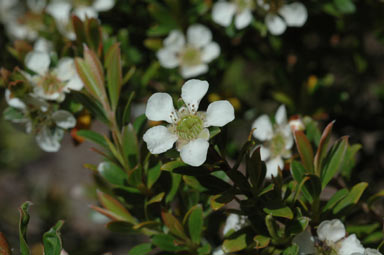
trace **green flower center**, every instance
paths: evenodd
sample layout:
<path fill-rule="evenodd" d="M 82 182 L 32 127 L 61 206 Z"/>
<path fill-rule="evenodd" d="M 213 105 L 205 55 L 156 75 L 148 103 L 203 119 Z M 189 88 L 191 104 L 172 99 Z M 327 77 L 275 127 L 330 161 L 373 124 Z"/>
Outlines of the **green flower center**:
<path fill-rule="evenodd" d="M 176 132 L 178 136 L 179 137 L 185 140 L 189 140 L 196 139 L 202 131 L 204 127 L 202 119 L 197 116 L 193 115 L 188 115 L 183 117 L 177 122 L 176 127 Z"/>
<path fill-rule="evenodd" d="M 278 155 L 282 155 L 285 150 L 285 139 L 284 135 L 280 132 L 277 132 L 274 136 L 270 142 L 270 148 L 272 156 L 273 157 Z"/>
<path fill-rule="evenodd" d="M 189 46 L 185 48 L 185 49 L 181 54 L 180 58 L 181 58 L 182 65 L 187 66 L 195 66 L 201 64 L 201 53 L 198 49 L 191 46 Z"/>
<path fill-rule="evenodd" d="M 48 72 L 42 77 L 40 79 L 37 84 L 40 88 L 41 87 L 46 94 L 53 94 L 57 92 L 61 92 L 65 86 L 65 83 L 59 80 L 55 74 Z"/>

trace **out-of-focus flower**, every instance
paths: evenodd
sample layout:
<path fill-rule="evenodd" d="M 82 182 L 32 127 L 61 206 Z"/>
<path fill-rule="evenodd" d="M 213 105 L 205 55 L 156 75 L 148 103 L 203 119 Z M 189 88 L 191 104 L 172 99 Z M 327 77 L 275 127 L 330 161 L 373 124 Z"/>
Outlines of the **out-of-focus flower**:
<path fill-rule="evenodd" d="M 20 14 L 21 9 L 19 7 L 18 9 L 19 1 L 17 0 L 1 0 L 0 3 L 0 22 L 5 23 L 7 23 L 16 19 L 17 19 L 19 12 Z"/>
<path fill-rule="evenodd" d="M 252 10 L 254 7 L 253 0 L 234 0 L 229 2 L 225 1 L 219 1 L 214 4 L 212 10 L 212 17 L 213 21 L 222 26 L 227 27 L 232 23 L 232 19 L 234 18 L 236 28 L 241 29 L 247 27 L 251 22 L 253 17 L 252 14 Z"/>
<path fill-rule="evenodd" d="M 268 3 L 263 0 L 258 0 L 258 5 L 266 11 L 267 11 L 265 18 L 265 23 L 267 27 L 269 32 L 274 35 L 280 35 L 284 33 L 287 27 L 300 27 L 304 25 L 307 19 L 308 15 L 306 7 L 302 3 L 298 2 L 288 3 L 290 4 L 284 4 L 284 1 L 275 1 Z"/>
<path fill-rule="evenodd" d="M 227 217 L 223 230 L 223 235 L 226 235 L 230 230 L 237 231 L 239 230 L 246 225 L 247 216 L 235 214 L 231 214 Z"/>
<path fill-rule="evenodd" d="M 225 255 L 225 253 L 222 248 L 223 247 L 219 247 L 217 248 L 213 251 L 212 255 Z"/>
<path fill-rule="evenodd" d="M 291 131 L 290 126 L 287 121 L 287 115 L 285 106 L 281 105 L 278 109 L 275 115 L 275 124 L 273 124 L 268 116 L 264 114 L 257 118 L 252 125 L 252 129 L 255 129 L 253 133 L 254 137 L 263 142 L 260 148 L 261 159 L 266 162 L 267 171 L 266 178 L 271 178 L 272 176 L 276 176 L 278 172 L 278 168 L 283 169 L 284 165 L 283 158 L 288 158 L 292 155 L 290 150 L 293 145 L 293 137 Z"/>
<path fill-rule="evenodd" d="M 315 238 L 312 236 L 309 228 L 306 229 L 306 230 L 301 233 L 300 233 L 293 238 L 292 243 L 296 243 L 299 247 L 299 254 L 302 255 L 309 255 L 316 254 L 315 242 Z"/>
<path fill-rule="evenodd" d="M 60 59 L 56 68 L 50 69 L 50 65 L 51 61 L 48 52 L 31 51 L 26 57 L 25 64 L 28 68 L 36 73 L 36 75 L 26 75 L 34 87 L 33 92 L 33 96 L 48 100 L 54 100 L 60 102 L 64 100 L 65 94 L 70 92 L 70 90 L 80 90 L 83 88 L 83 84 L 77 73 L 73 59 L 67 57 Z"/>
<path fill-rule="evenodd" d="M 301 131 L 305 130 L 305 126 L 303 121 L 300 117 L 300 116 L 297 115 L 295 116 L 289 120 L 289 125 L 292 131 L 293 132 L 297 131 Z"/>
<path fill-rule="evenodd" d="M 75 0 L 71 1 L 56 0 L 51 2 L 47 7 L 46 10 L 56 21 L 57 26 L 61 33 L 69 39 L 75 39 L 75 34 L 72 25 L 71 16 L 74 15 L 78 16 L 80 19 L 84 20 L 88 17 L 89 18 L 97 18 L 99 12 L 107 11 L 113 8 L 115 4 L 115 0 L 105 0 L 83 1 L 79 1 Z"/>
<path fill-rule="evenodd" d="M 206 27 L 200 24 L 196 24 L 189 27 L 187 31 L 187 37 L 185 37 L 180 30 L 173 30 L 163 42 L 164 46 L 157 53 L 157 57 L 161 65 L 166 68 L 171 68 L 180 67 L 180 73 L 185 78 L 195 77 L 208 71 L 208 63 L 218 57 L 220 53 L 220 47 L 216 42 L 212 42 L 212 32 Z"/>
<path fill-rule="evenodd" d="M 206 112 L 197 111 L 201 100 L 207 92 L 209 85 L 207 81 L 193 79 L 187 81 L 182 88 L 181 97 L 185 105 L 176 111 L 173 104 L 172 97 L 166 93 L 156 93 L 151 96 L 148 101 L 145 114 L 149 120 L 156 121 L 165 121 L 169 123 L 168 127 L 160 125 L 152 127 L 144 134 L 143 139 L 147 144 L 148 150 L 153 154 L 160 154 L 172 148 L 176 141 L 176 147 L 180 154 L 181 159 L 187 164 L 194 166 L 201 166 L 206 160 L 210 135 L 208 127 L 212 126 L 221 127 L 234 120 L 234 110 L 232 105 L 226 100 L 216 101 L 209 105 Z"/>

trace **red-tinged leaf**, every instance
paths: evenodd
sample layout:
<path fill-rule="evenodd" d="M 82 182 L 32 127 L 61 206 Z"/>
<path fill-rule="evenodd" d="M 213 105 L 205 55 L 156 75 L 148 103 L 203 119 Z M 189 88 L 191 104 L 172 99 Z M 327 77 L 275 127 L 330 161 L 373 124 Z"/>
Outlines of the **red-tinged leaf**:
<path fill-rule="evenodd" d="M 87 19 L 85 24 L 87 44 L 90 45 L 91 49 L 96 52 L 100 56 L 102 52 L 102 32 L 100 26 L 100 24 L 98 20 L 94 18 L 89 18 L 91 19 Z"/>
<path fill-rule="evenodd" d="M 98 99 L 102 98 L 102 93 L 99 88 L 96 79 L 91 71 L 89 66 L 88 65 L 83 59 L 79 58 L 75 58 L 75 64 L 77 72 L 82 81 L 83 82 L 88 93 L 96 99 Z"/>
<path fill-rule="evenodd" d="M 86 35 L 84 25 L 81 19 L 76 16 L 72 16 L 72 22 L 75 34 L 76 34 L 76 40 L 79 46 L 86 42 Z"/>
<path fill-rule="evenodd" d="M 118 43 L 117 43 L 112 46 L 111 46 L 106 55 L 105 64 L 105 65 L 107 72 L 108 89 L 110 101 L 112 106 L 112 109 L 116 109 L 118 102 L 121 86 L 122 88 L 122 74 L 121 57 L 120 48 Z"/>
<path fill-rule="evenodd" d="M 92 205 L 90 205 L 90 208 L 103 215 L 107 217 L 112 220 L 118 221 L 122 221 L 126 222 L 126 219 L 110 211 L 100 207 Z"/>
<path fill-rule="evenodd" d="M 102 65 L 96 54 L 86 46 L 84 46 L 84 59 L 87 64 L 89 67 L 94 77 L 99 90 L 105 92 L 104 89 L 104 74 L 103 70 Z"/>
<path fill-rule="evenodd" d="M 7 241 L 4 235 L 0 231 L 0 254 L 3 255 L 11 255 L 11 250 Z"/>
<path fill-rule="evenodd" d="M 328 151 L 328 144 L 330 139 L 333 126 L 335 122 L 336 121 L 332 121 L 332 122 L 328 124 L 326 128 L 324 130 L 321 137 L 318 149 L 317 150 L 314 160 L 314 167 L 315 173 L 319 175 L 321 171 L 323 161 L 325 158 Z"/>
<path fill-rule="evenodd" d="M 302 131 L 295 131 L 295 139 L 297 147 L 298 150 L 304 167 L 309 173 L 313 173 L 313 162 L 314 158 L 313 151 L 312 147 L 309 141 L 305 135 Z"/>
<path fill-rule="evenodd" d="M 111 196 L 104 193 L 98 190 L 97 194 L 100 202 L 103 206 L 104 208 L 113 213 L 119 217 L 123 220 L 131 223 L 136 224 L 136 220 L 122 204 L 116 199 Z"/>
<path fill-rule="evenodd" d="M 161 215 L 164 223 L 169 229 L 171 233 L 180 238 L 184 240 L 187 240 L 188 238 L 185 233 L 184 229 L 182 225 L 178 219 L 170 213 L 165 211 L 162 211 Z"/>

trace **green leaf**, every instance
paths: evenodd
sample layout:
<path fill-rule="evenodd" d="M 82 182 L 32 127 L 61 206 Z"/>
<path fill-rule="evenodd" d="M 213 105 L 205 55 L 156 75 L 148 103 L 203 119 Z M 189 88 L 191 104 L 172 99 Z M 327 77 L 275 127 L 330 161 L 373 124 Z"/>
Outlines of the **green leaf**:
<path fill-rule="evenodd" d="M 168 203 L 172 201 L 177 193 L 181 180 L 182 176 L 178 174 L 171 173 L 172 181 L 171 188 L 166 197 L 166 203 Z"/>
<path fill-rule="evenodd" d="M 127 175 L 124 171 L 124 170 L 114 163 L 109 161 L 104 161 L 99 164 L 97 169 L 101 176 L 103 176 L 106 180 L 112 184 L 119 185 L 124 185 L 124 184 L 127 179 Z"/>
<path fill-rule="evenodd" d="M 211 254 L 211 246 L 207 243 L 202 246 L 197 249 L 198 255 L 207 255 Z"/>
<path fill-rule="evenodd" d="M 71 94 L 75 100 L 81 104 L 88 110 L 99 120 L 106 124 L 110 124 L 107 118 L 104 110 L 100 103 L 92 97 L 85 95 L 85 93 L 81 92 L 73 91 L 72 89 Z"/>
<path fill-rule="evenodd" d="M 100 86 L 97 75 L 95 75 L 88 63 L 84 60 L 80 58 L 76 57 L 78 58 L 75 58 L 75 64 L 77 72 L 85 86 L 87 92 L 91 94 L 95 99 L 100 100 L 104 98 L 103 93 L 103 92 L 99 86 Z"/>
<path fill-rule="evenodd" d="M 162 219 L 165 225 L 167 226 L 171 233 L 180 238 L 184 240 L 188 240 L 188 238 L 185 233 L 184 229 L 182 225 L 178 219 L 170 213 L 163 210 L 161 214 Z"/>
<path fill-rule="evenodd" d="M 150 243 L 145 243 L 137 245 L 131 249 L 128 253 L 128 255 L 147 255 L 151 250 L 152 252 L 152 244 Z"/>
<path fill-rule="evenodd" d="M 304 167 L 309 173 L 313 173 L 314 167 L 313 163 L 314 159 L 312 146 L 305 135 L 302 131 L 295 131 L 295 137 L 296 145 L 302 161 L 302 163 Z"/>
<path fill-rule="evenodd" d="M 121 57 L 120 48 L 118 43 L 117 43 L 110 47 L 106 55 L 105 60 L 105 65 L 107 72 L 107 86 L 109 94 L 110 102 L 111 102 L 112 110 L 115 110 L 118 104 L 119 97 L 122 84 L 122 74 Z"/>
<path fill-rule="evenodd" d="M 117 221 L 112 221 L 107 224 L 107 229 L 113 232 L 122 233 L 132 233 L 133 231 L 133 226 L 132 224 L 125 221 L 119 221 L 115 220 Z"/>
<path fill-rule="evenodd" d="M 258 192 L 259 192 L 262 187 L 262 184 L 265 178 L 266 174 L 266 169 L 265 164 L 262 163 L 260 155 L 260 147 L 259 147 L 253 152 L 252 157 L 248 158 L 247 156 L 246 165 L 246 170 L 250 180 L 252 186 L 252 190 L 255 196 Z"/>
<path fill-rule="evenodd" d="M 129 124 L 124 127 L 122 132 L 123 136 L 123 147 L 124 157 L 128 159 L 129 164 L 130 168 L 131 168 L 135 167 L 139 160 L 138 158 L 139 156 L 139 147 L 136 132 L 131 124 Z"/>
<path fill-rule="evenodd" d="M 152 243 L 156 246 L 165 251 L 171 251 L 171 252 L 175 251 L 179 251 L 186 250 L 186 248 L 182 246 L 177 246 L 175 243 L 176 240 L 171 235 L 163 234 L 157 234 L 159 235 L 154 235 L 152 238 Z"/>
<path fill-rule="evenodd" d="M 369 206 L 372 206 L 373 203 L 379 199 L 384 197 L 384 189 L 382 190 L 377 193 L 373 195 L 369 198 L 367 203 L 368 203 Z"/>
<path fill-rule="evenodd" d="M 328 151 L 328 144 L 330 139 L 333 126 L 335 122 L 336 121 L 332 121 L 332 122 L 328 124 L 324 131 L 323 131 L 317 151 L 314 160 L 314 166 L 315 172 L 316 174 L 320 174 L 323 164 L 323 160 L 324 160 Z"/>
<path fill-rule="evenodd" d="M 339 213 L 342 210 L 351 205 L 356 204 L 357 204 L 361 196 L 368 185 L 369 184 L 365 182 L 361 182 L 361 183 L 355 185 L 348 194 L 334 207 L 333 212 L 335 214 Z"/>
<path fill-rule="evenodd" d="M 270 242 L 270 238 L 266 236 L 260 235 L 256 235 L 253 239 L 255 242 L 255 247 L 256 249 L 260 249 L 264 248 L 268 246 Z"/>
<path fill-rule="evenodd" d="M 339 11 L 344 14 L 351 14 L 355 12 L 356 8 L 354 4 L 351 0 L 333 0 L 334 4 Z"/>
<path fill-rule="evenodd" d="M 61 239 L 60 232 L 59 232 L 62 227 L 64 223 L 65 222 L 61 220 L 59 221 L 58 221 L 54 227 L 53 227 L 43 235 L 44 254 L 47 255 L 60 255 L 62 248 L 62 243 Z"/>
<path fill-rule="evenodd" d="M 344 156 L 346 152 L 348 145 L 348 137 L 343 137 L 335 143 L 330 150 L 326 158 L 324 163 L 324 167 L 321 169 L 321 173 L 322 187 L 323 188 L 326 186 L 337 173 L 342 165 L 344 160 Z"/>
<path fill-rule="evenodd" d="M 228 239 L 224 240 L 223 245 L 223 250 L 227 253 L 237 252 L 242 250 L 246 248 L 247 246 L 246 238 L 246 234 L 245 233 L 235 237 L 234 239 Z"/>
<path fill-rule="evenodd" d="M 97 195 L 100 202 L 103 206 L 106 209 L 111 212 L 115 215 L 117 220 L 131 222 L 129 223 L 136 224 L 136 221 L 126 208 L 116 199 L 111 196 L 104 193 L 100 191 L 97 191 Z"/>
<path fill-rule="evenodd" d="M 160 176 L 161 174 L 161 164 L 160 162 L 153 167 L 148 170 L 147 185 L 148 189 L 150 189 L 156 182 Z"/>
<path fill-rule="evenodd" d="M 195 176 L 195 177 L 201 185 L 207 189 L 207 193 L 211 194 L 212 195 L 221 193 L 226 191 L 227 190 L 232 188 L 232 186 L 226 182 L 212 175 L 205 175 L 203 176 Z"/>
<path fill-rule="evenodd" d="M 30 217 L 28 211 L 29 208 L 32 203 L 28 201 L 24 203 L 23 203 L 19 209 L 20 216 L 19 221 L 19 233 L 20 247 L 20 251 L 22 255 L 29 255 L 30 253 L 27 241 L 27 229 Z"/>
<path fill-rule="evenodd" d="M 282 255 L 299 255 L 299 248 L 297 244 L 294 244 L 292 245 L 283 251 Z"/>
<path fill-rule="evenodd" d="M 201 236 L 203 228 L 203 210 L 201 205 L 195 205 L 197 206 L 192 207 L 189 212 L 188 225 L 189 232 L 191 239 L 193 243 L 198 244 L 200 243 Z"/>
<path fill-rule="evenodd" d="M 350 179 L 352 170 L 355 165 L 355 163 L 356 153 L 363 147 L 359 144 L 355 144 L 353 145 L 348 147 L 344 157 L 343 164 L 340 168 L 341 169 L 341 173 L 345 178 Z"/>
<path fill-rule="evenodd" d="M 175 160 L 177 161 L 171 161 L 166 163 L 161 166 L 161 170 L 166 171 L 173 172 L 173 170 L 180 167 L 187 166 L 185 163 L 180 160 Z"/>
<path fill-rule="evenodd" d="M 135 93 L 133 90 L 129 95 L 126 105 L 125 105 L 122 117 L 121 124 L 122 122 L 121 126 L 125 126 L 128 122 L 129 124 L 131 113 L 131 106 L 133 99 L 135 95 Z"/>
<path fill-rule="evenodd" d="M 328 201 L 324 207 L 323 206 L 322 212 L 327 212 L 325 211 L 329 210 L 333 209 L 336 204 L 348 194 L 348 190 L 346 189 L 340 189 L 342 190 L 338 190 Z"/>
<path fill-rule="evenodd" d="M 147 119 L 145 115 L 146 114 L 141 114 L 143 115 L 138 116 L 135 120 L 133 124 L 133 127 L 136 132 L 136 134 L 140 135 L 141 133 L 142 135 L 143 128 L 145 125 L 147 121 Z"/>
<path fill-rule="evenodd" d="M 165 193 L 166 192 L 161 192 L 150 199 L 147 204 L 148 205 L 155 203 L 161 202 L 164 197 Z"/>
<path fill-rule="evenodd" d="M 76 132 L 77 135 L 82 137 L 88 140 L 97 144 L 106 149 L 108 149 L 108 146 L 105 140 L 104 136 L 96 132 L 89 130 L 80 130 Z"/>
<path fill-rule="evenodd" d="M 9 246 L 8 242 L 3 234 L 3 233 L 0 232 L 0 254 L 3 255 L 11 255 L 11 250 Z"/>
<path fill-rule="evenodd" d="M 91 49 L 96 52 L 100 55 L 102 51 L 102 34 L 99 20 L 94 18 L 90 18 L 85 21 L 86 38 L 87 42 L 86 44 L 90 46 Z"/>
<path fill-rule="evenodd" d="M 282 206 L 284 207 L 274 208 L 265 208 L 262 210 L 266 213 L 275 217 L 281 217 L 289 219 L 293 219 L 294 216 L 292 210 L 287 206 Z"/>
<path fill-rule="evenodd" d="M 25 118 L 24 113 L 18 109 L 11 107 L 7 107 L 3 112 L 3 116 L 5 120 L 16 122 L 22 122 Z"/>

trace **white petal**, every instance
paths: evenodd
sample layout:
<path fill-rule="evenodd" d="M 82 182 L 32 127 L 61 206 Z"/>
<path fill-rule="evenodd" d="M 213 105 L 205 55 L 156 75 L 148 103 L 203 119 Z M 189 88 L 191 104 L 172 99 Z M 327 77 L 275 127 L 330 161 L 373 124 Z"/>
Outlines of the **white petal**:
<path fill-rule="evenodd" d="M 70 15 L 71 5 L 69 2 L 65 1 L 53 1 L 48 5 L 46 9 L 47 13 L 53 16 L 56 20 L 56 21 L 63 22 L 68 22 L 69 18 L 70 20 Z"/>
<path fill-rule="evenodd" d="M 41 75 L 45 74 L 48 71 L 50 63 L 50 58 L 48 53 L 44 52 L 30 51 L 27 55 L 25 59 L 25 65 L 31 70 Z"/>
<path fill-rule="evenodd" d="M 67 129 L 75 127 L 76 123 L 76 119 L 74 117 L 70 112 L 63 110 L 58 110 L 52 114 L 52 119 L 55 121 L 56 125 L 64 129 Z"/>
<path fill-rule="evenodd" d="M 100 12 L 107 11 L 111 9 L 112 9 L 115 4 L 115 1 L 113 0 L 96 0 L 93 4 L 93 8 Z"/>
<path fill-rule="evenodd" d="M 207 27 L 200 24 L 196 24 L 190 26 L 187 31 L 187 41 L 192 45 L 199 48 L 204 46 L 211 42 L 212 38 L 212 34 L 210 30 Z"/>
<path fill-rule="evenodd" d="M 293 238 L 292 243 L 296 243 L 299 247 L 299 253 L 302 254 L 316 254 L 316 250 L 314 244 L 315 244 L 314 239 L 315 238 L 311 235 L 310 230 L 308 227 L 306 230 L 301 233 L 300 233 Z"/>
<path fill-rule="evenodd" d="M 270 154 L 270 152 L 269 148 L 268 148 L 265 146 L 261 145 L 260 148 L 260 152 L 261 160 L 265 161 L 269 158 Z"/>
<path fill-rule="evenodd" d="M 364 252 L 364 248 L 360 242 L 357 238 L 355 234 L 351 234 L 353 235 L 350 235 L 346 238 L 342 240 L 340 244 L 340 248 L 338 250 L 338 255 L 351 255 L 355 253 L 358 253 L 363 254 Z"/>
<path fill-rule="evenodd" d="M 97 18 L 98 14 L 95 10 L 94 8 L 85 6 L 81 6 L 77 8 L 73 11 L 74 15 L 78 16 L 81 20 L 85 20 L 87 18 Z"/>
<path fill-rule="evenodd" d="M 253 133 L 253 136 L 259 140 L 262 141 L 270 140 L 273 136 L 273 133 L 272 124 L 268 116 L 266 115 L 262 115 L 256 119 L 252 125 L 252 129 L 256 128 L 255 129 Z"/>
<path fill-rule="evenodd" d="M 174 51 L 169 48 L 161 48 L 156 54 L 161 66 L 167 68 L 174 68 L 178 66 L 179 64 L 179 59 L 177 56 L 177 52 Z"/>
<path fill-rule="evenodd" d="M 321 222 L 319 226 L 318 225 L 317 233 L 318 237 L 321 241 L 325 241 L 332 242 L 334 243 L 338 241 L 346 235 L 346 231 L 344 226 L 342 222 L 337 219 L 335 219 L 331 221 L 328 220 Z"/>
<path fill-rule="evenodd" d="M 232 213 L 227 217 L 223 230 L 223 235 L 226 235 L 230 230 L 234 230 L 236 231 L 240 229 L 241 228 L 240 223 L 240 216 L 238 214 L 234 214 Z"/>
<path fill-rule="evenodd" d="M 52 50 L 52 43 L 44 38 L 39 38 L 34 44 L 34 51 L 48 52 Z"/>
<path fill-rule="evenodd" d="M 382 253 L 381 253 L 377 250 L 376 249 L 366 248 L 364 252 L 364 255 L 382 255 Z"/>
<path fill-rule="evenodd" d="M 282 125 L 287 123 L 287 114 L 285 105 L 281 105 L 276 112 L 275 116 L 275 120 L 278 125 Z"/>
<path fill-rule="evenodd" d="M 208 82 L 206 81 L 195 79 L 191 79 L 184 83 L 182 87 L 181 97 L 187 106 L 190 111 L 195 112 L 198 110 L 199 104 L 202 98 L 204 97 L 208 90 L 209 86 Z"/>
<path fill-rule="evenodd" d="M 61 139 L 63 138 L 64 132 L 63 130 L 58 128 L 52 129 L 48 127 L 44 126 L 37 134 L 35 138 L 36 138 L 36 141 L 41 149 L 47 152 L 57 152 L 60 148 L 61 144 L 60 143 Z"/>
<path fill-rule="evenodd" d="M 222 248 L 220 247 L 219 247 L 213 251 L 212 255 L 225 255 L 225 254 Z"/>
<path fill-rule="evenodd" d="M 185 38 L 183 34 L 178 30 L 172 30 L 169 35 L 165 38 L 163 43 L 165 47 L 173 51 L 179 51 L 184 47 L 185 43 Z"/>
<path fill-rule="evenodd" d="M 28 8 L 34 12 L 36 12 L 37 13 L 42 11 L 46 5 L 46 0 L 27 0 L 27 4 Z"/>
<path fill-rule="evenodd" d="M 269 31 L 272 35 L 280 35 L 284 33 L 286 29 L 286 24 L 283 20 L 283 19 L 278 16 L 279 15 L 267 14 L 265 18 L 265 23 Z"/>
<path fill-rule="evenodd" d="M 235 119 L 234 109 L 230 102 L 226 100 L 221 100 L 213 102 L 207 107 L 206 117 L 204 125 L 206 127 L 213 126 L 222 127 Z"/>
<path fill-rule="evenodd" d="M 148 150 L 153 154 L 159 154 L 164 152 L 172 148 L 174 143 L 177 141 L 178 137 L 174 134 L 170 133 L 167 127 L 159 125 L 151 128 L 147 130 L 143 137 L 143 139 L 147 144 Z"/>
<path fill-rule="evenodd" d="M 306 7 L 301 3 L 297 2 L 293 2 L 295 3 L 287 4 L 280 8 L 279 12 L 280 14 L 284 19 L 288 26 L 296 27 L 300 27 L 303 26 L 307 19 L 308 15 Z"/>
<path fill-rule="evenodd" d="M 245 9 L 240 13 L 235 16 L 235 25 L 237 29 L 242 29 L 246 27 L 251 23 L 252 19 L 253 18 L 252 13 L 250 9 Z"/>
<path fill-rule="evenodd" d="M 278 172 L 278 168 L 280 168 L 282 170 L 284 166 L 284 162 L 281 157 L 276 157 L 267 161 L 266 162 L 266 169 L 267 167 L 266 178 L 271 180 L 272 176 L 277 176 Z"/>
<path fill-rule="evenodd" d="M 72 90 L 79 91 L 84 87 L 83 80 L 82 82 L 81 78 L 77 75 L 73 77 L 67 82 L 66 87 L 67 88 L 71 89 Z"/>
<path fill-rule="evenodd" d="M 223 1 L 219 1 L 213 5 L 212 12 L 212 18 L 214 22 L 222 26 L 227 27 L 231 24 L 232 19 L 236 11 L 236 7 L 235 4 Z"/>
<path fill-rule="evenodd" d="M 68 57 L 66 57 L 59 60 L 56 70 L 57 76 L 61 81 L 67 81 L 71 79 L 73 77 L 77 75 L 77 70 L 76 72 L 75 64 L 73 59 Z"/>
<path fill-rule="evenodd" d="M 183 162 L 189 165 L 197 167 L 198 166 L 202 165 L 206 160 L 209 144 L 206 140 L 199 138 L 200 139 L 193 140 L 181 148 L 180 155 Z"/>
<path fill-rule="evenodd" d="M 25 103 L 20 99 L 16 97 L 11 97 L 11 92 L 8 88 L 5 92 L 5 98 L 8 105 L 15 108 L 20 109 L 25 109 L 26 107 Z"/>
<path fill-rule="evenodd" d="M 202 55 L 202 61 L 206 63 L 208 63 L 217 58 L 220 54 L 220 46 L 215 42 L 211 42 L 203 48 L 201 53 Z"/>
<path fill-rule="evenodd" d="M 200 64 L 202 65 L 190 66 L 182 66 L 181 69 L 181 74 L 184 79 L 189 79 L 187 78 L 195 77 L 202 74 L 206 73 L 208 70 L 208 65 L 204 64 Z"/>
<path fill-rule="evenodd" d="M 165 93 L 161 93 L 159 92 L 154 94 L 148 99 L 148 100 L 145 113 L 148 119 L 154 121 L 167 121 L 168 123 L 172 123 L 174 122 L 172 114 L 176 112 L 175 111 L 172 98 L 169 94 Z"/>

